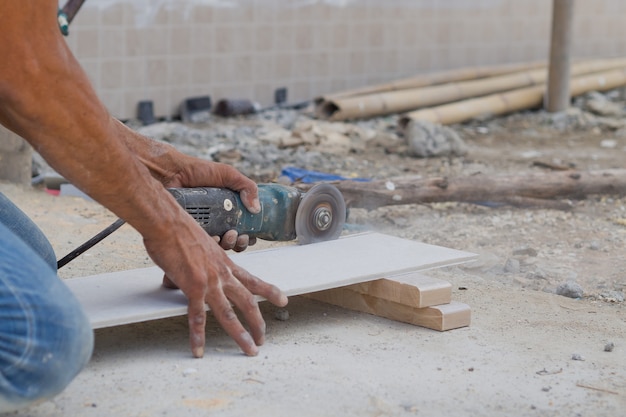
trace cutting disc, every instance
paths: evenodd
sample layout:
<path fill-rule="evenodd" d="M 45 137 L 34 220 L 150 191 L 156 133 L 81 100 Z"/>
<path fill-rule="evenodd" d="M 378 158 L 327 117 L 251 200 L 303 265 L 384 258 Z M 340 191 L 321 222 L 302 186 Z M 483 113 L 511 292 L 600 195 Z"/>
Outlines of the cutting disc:
<path fill-rule="evenodd" d="M 329 184 L 318 184 L 305 193 L 300 203 L 296 212 L 295 227 L 297 239 L 300 244 L 306 244 L 336 239 L 340 234 L 343 228 L 346 218 L 346 207 L 345 202 L 341 193 L 337 188 Z"/>

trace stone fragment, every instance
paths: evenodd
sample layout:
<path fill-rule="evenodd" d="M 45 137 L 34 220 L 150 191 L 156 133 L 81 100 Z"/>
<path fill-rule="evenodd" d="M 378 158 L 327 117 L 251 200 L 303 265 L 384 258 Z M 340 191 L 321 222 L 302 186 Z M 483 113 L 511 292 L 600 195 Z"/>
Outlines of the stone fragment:
<path fill-rule="evenodd" d="M 566 297 L 571 298 L 582 298 L 584 294 L 584 290 L 579 284 L 574 281 L 569 280 L 559 285 L 556 289 L 556 294 Z"/>
<path fill-rule="evenodd" d="M 420 121 L 412 120 L 408 125 L 405 132 L 408 148 L 408 152 L 411 156 L 420 157 L 455 156 L 460 156 L 467 153 L 467 149 L 465 144 L 458 134 L 453 130 L 447 127 L 424 121 Z"/>

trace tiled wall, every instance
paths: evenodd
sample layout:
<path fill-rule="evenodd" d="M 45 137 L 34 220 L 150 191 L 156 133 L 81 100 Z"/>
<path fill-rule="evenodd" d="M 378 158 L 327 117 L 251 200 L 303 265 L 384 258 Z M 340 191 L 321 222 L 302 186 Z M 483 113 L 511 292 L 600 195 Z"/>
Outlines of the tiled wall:
<path fill-rule="evenodd" d="M 174 115 L 183 98 L 208 94 L 215 100 L 222 98 L 251 98 L 263 104 L 272 104 L 274 88 L 288 87 L 290 102 L 306 100 L 320 94 L 426 72 L 459 67 L 546 59 L 548 55 L 552 0 L 87 0 L 71 26 L 68 43 L 86 70 L 103 100 L 113 114 L 123 119 L 135 116 L 138 100 L 153 100 L 157 116 Z M 578 0 L 576 4 L 574 46 L 576 57 L 609 57 L 626 55 L 626 0 Z"/>

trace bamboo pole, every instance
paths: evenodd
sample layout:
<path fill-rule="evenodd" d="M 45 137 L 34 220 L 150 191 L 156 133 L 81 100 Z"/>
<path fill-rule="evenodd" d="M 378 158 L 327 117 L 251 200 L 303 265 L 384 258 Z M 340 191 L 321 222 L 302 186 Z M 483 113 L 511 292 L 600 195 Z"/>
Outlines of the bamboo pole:
<path fill-rule="evenodd" d="M 442 124 L 459 123 L 480 116 L 494 116 L 541 106 L 545 92 L 545 85 L 529 87 L 472 99 L 463 100 L 445 105 L 415 111 L 407 114 L 400 119 L 400 126 L 404 128 L 413 120 L 422 120 Z M 618 70 L 613 70 L 576 77 L 571 80 L 571 96 L 577 96 L 592 91 L 605 91 L 626 85 L 626 67 Z"/>
<path fill-rule="evenodd" d="M 464 68 L 455 69 L 442 72 L 423 74 L 403 79 L 380 84 L 342 91 L 337 93 L 329 94 L 314 98 L 314 105 L 321 106 L 324 102 L 341 98 L 372 94 L 376 93 L 422 87 L 458 81 L 462 81 L 490 77 L 510 73 L 547 67 L 544 62 L 535 62 L 533 63 L 518 63 L 493 66 L 488 66 Z"/>
<path fill-rule="evenodd" d="M 550 112 L 557 112 L 562 111 L 568 108 L 570 103 L 570 62 L 572 38 L 572 31 L 574 7 L 574 0 L 553 0 L 553 12 L 550 56 L 549 73 L 547 87 L 547 93 L 545 99 L 545 109 Z"/>
<path fill-rule="evenodd" d="M 365 118 L 387 114 L 404 112 L 422 107 L 426 107 L 483 95 L 525 87 L 544 84 L 547 79 L 547 72 L 546 68 L 524 71 L 481 79 L 459 82 L 455 82 L 439 85 L 342 98 L 336 100 L 328 101 L 317 107 L 317 117 L 334 121 L 359 118 Z M 573 64 L 572 73 L 576 75 L 586 74 L 621 67 L 626 67 L 626 58 L 588 61 Z"/>

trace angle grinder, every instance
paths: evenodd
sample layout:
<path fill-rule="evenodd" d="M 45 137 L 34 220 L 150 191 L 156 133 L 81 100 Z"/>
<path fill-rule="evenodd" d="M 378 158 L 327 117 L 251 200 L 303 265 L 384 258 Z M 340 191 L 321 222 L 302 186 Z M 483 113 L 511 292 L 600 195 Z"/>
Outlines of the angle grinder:
<path fill-rule="evenodd" d="M 211 236 L 221 236 L 229 230 L 236 230 L 240 235 L 246 234 L 252 237 L 270 241 L 290 241 L 297 238 L 299 244 L 306 244 L 335 239 L 341 234 L 346 218 L 346 206 L 341 192 L 335 187 L 329 184 L 321 183 L 304 193 L 293 187 L 276 184 L 259 184 L 258 189 L 261 211 L 255 214 L 248 211 L 241 200 L 238 193 L 228 189 L 207 187 L 189 188 L 172 188 L 168 190 L 187 213 L 191 215 L 202 228 Z M 61 268 L 123 225 L 125 221 L 118 219 L 117 221 L 64 257 L 57 262 L 57 268 Z"/>

